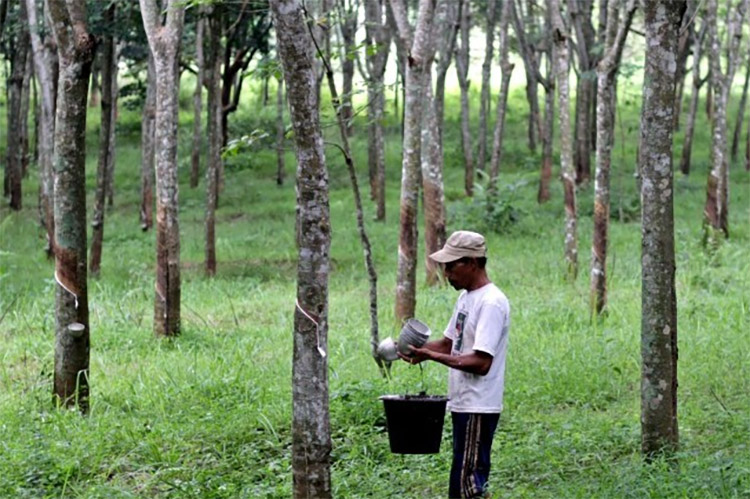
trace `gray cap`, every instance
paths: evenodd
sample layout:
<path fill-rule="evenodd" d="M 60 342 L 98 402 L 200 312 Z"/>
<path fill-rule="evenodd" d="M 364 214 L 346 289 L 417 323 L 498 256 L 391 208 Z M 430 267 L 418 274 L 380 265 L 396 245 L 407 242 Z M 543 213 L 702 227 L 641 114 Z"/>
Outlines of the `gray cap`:
<path fill-rule="evenodd" d="M 428 256 L 433 260 L 440 263 L 446 263 L 458 260 L 465 257 L 486 257 L 486 249 L 485 238 L 479 233 L 468 231 L 455 231 L 448 239 L 442 249 Z"/>

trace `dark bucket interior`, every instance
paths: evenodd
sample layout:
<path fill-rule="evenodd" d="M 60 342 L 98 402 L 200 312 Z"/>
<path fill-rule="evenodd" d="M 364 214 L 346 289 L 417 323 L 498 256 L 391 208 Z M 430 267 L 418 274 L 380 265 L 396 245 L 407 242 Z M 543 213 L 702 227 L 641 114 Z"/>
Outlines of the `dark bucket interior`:
<path fill-rule="evenodd" d="M 447 398 L 442 396 L 414 395 L 387 395 L 380 397 L 384 404 L 391 453 L 408 454 L 433 454 L 439 452 L 442 434 Z"/>

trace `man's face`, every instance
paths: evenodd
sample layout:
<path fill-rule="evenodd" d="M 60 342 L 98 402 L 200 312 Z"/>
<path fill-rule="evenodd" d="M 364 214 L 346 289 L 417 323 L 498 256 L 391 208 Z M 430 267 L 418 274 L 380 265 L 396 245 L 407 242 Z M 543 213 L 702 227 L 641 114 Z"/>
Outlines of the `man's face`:
<path fill-rule="evenodd" d="M 473 272 L 475 264 L 475 260 L 468 258 L 464 258 L 444 264 L 443 268 L 445 277 L 454 289 L 458 290 L 467 289 L 473 277 Z"/>

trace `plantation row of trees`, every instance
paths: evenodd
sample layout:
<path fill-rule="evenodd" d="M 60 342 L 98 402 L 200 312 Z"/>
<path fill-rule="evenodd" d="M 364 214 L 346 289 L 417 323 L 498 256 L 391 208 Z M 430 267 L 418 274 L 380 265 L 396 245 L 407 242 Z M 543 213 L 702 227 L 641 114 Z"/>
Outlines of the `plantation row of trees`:
<path fill-rule="evenodd" d="M 149 0 L 88 3 L 84 0 L 1 0 L 2 51 L 7 62 L 7 137 L 4 190 L 12 210 L 23 208 L 22 183 L 33 154 L 39 173 L 39 218 L 48 235 L 47 253 L 55 259 L 56 301 L 55 393 L 61 403 L 88 409 L 89 320 L 87 291 L 88 274 L 99 275 L 107 204 L 114 204 L 115 130 L 119 98 L 142 106 L 141 229 L 151 231 L 156 217 L 154 328 L 156 335 L 175 336 L 180 332 L 180 262 L 177 115 L 181 73 L 196 75 L 190 187 L 198 187 L 205 139 L 205 273 L 216 274 L 215 214 L 224 180 L 222 153 L 242 143 L 229 132 L 229 116 L 239 107 L 244 81 L 253 73 L 267 81 L 276 79 L 278 184 L 284 184 L 285 99 L 288 103 L 297 156 L 298 285 L 294 341 L 294 452 L 295 494 L 302 496 L 330 496 L 327 372 L 326 353 L 329 256 L 328 183 L 319 112 L 333 105 L 354 193 L 358 225 L 371 286 L 371 342 L 378 345 L 377 274 L 372 262 L 354 161 L 347 141 L 353 134 L 367 134 L 369 195 L 379 222 L 386 221 L 384 122 L 389 66 L 396 69 L 395 101 L 401 102 L 403 139 L 395 317 L 400 320 L 415 316 L 419 202 L 423 198 L 425 254 L 441 248 L 446 237 L 442 145 L 446 77 L 454 66 L 461 95 L 461 135 L 466 197 L 474 195 L 478 169 L 488 178 L 488 206 L 499 199 L 508 96 L 515 60 L 523 63 L 528 107 L 527 134 L 529 151 L 541 147 L 538 202 L 548 202 L 557 149 L 565 210 L 561 255 L 571 282 L 579 272 L 577 191 L 594 180 L 594 228 L 590 274 L 592 314 L 601 315 L 607 308 L 607 260 L 612 150 L 615 140 L 618 76 L 624 56 L 645 47 L 644 85 L 637 178 L 641 187 L 643 251 L 643 367 L 642 398 L 643 450 L 646 455 L 677 447 L 677 331 L 674 281 L 673 178 L 673 140 L 680 126 L 688 74 L 692 82 L 679 169 L 689 175 L 699 93 L 706 83 L 713 143 L 704 214 L 706 241 L 711 244 L 728 235 L 729 163 L 739 152 L 750 71 L 750 56 L 746 57 L 749 0 L 700 1 L 554 0 L 542 4 L 517 0 L 321 0 L 314 2 L 245 0 L 233 2 Z M 93 102 L 101 108 L 101 122 L 90 248 L 86 232 L 85 139 L 87 107 Z M 472 31 L 485 33 L 478 124 L 470 116 Z M 735 74 L 745 59 L 746 73 L 730 145 L 729 101 Z M 427 283 L 439 283 L 439 269 L 426 258 Z M 356 70 L 366 89 L 366 101 L 357 100 Z M 500 68 L 501 88 L 491 89 L 491 73 Z M 750 125 L 744 163 L 750 169 Z M 571 68 L 576 72 L 574 92 L 570 83 Z M 363 106 L 368 119 L 355 120 Z"/>

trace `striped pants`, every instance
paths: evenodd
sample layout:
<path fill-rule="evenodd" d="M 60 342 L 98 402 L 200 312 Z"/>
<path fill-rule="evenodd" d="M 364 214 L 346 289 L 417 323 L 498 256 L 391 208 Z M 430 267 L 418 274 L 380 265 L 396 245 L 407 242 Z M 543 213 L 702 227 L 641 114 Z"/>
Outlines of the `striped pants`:
<path fill-rule="evenodd" d="M 489 477 L 491 446 L 494 435 L 499 419 L 500 414 L 457 413 L 452 411 L 453 437 L 453 458 L 450 477 L 449 498 L 467 498 L 482 497 L 485 492 L 485 487 Z"/>

